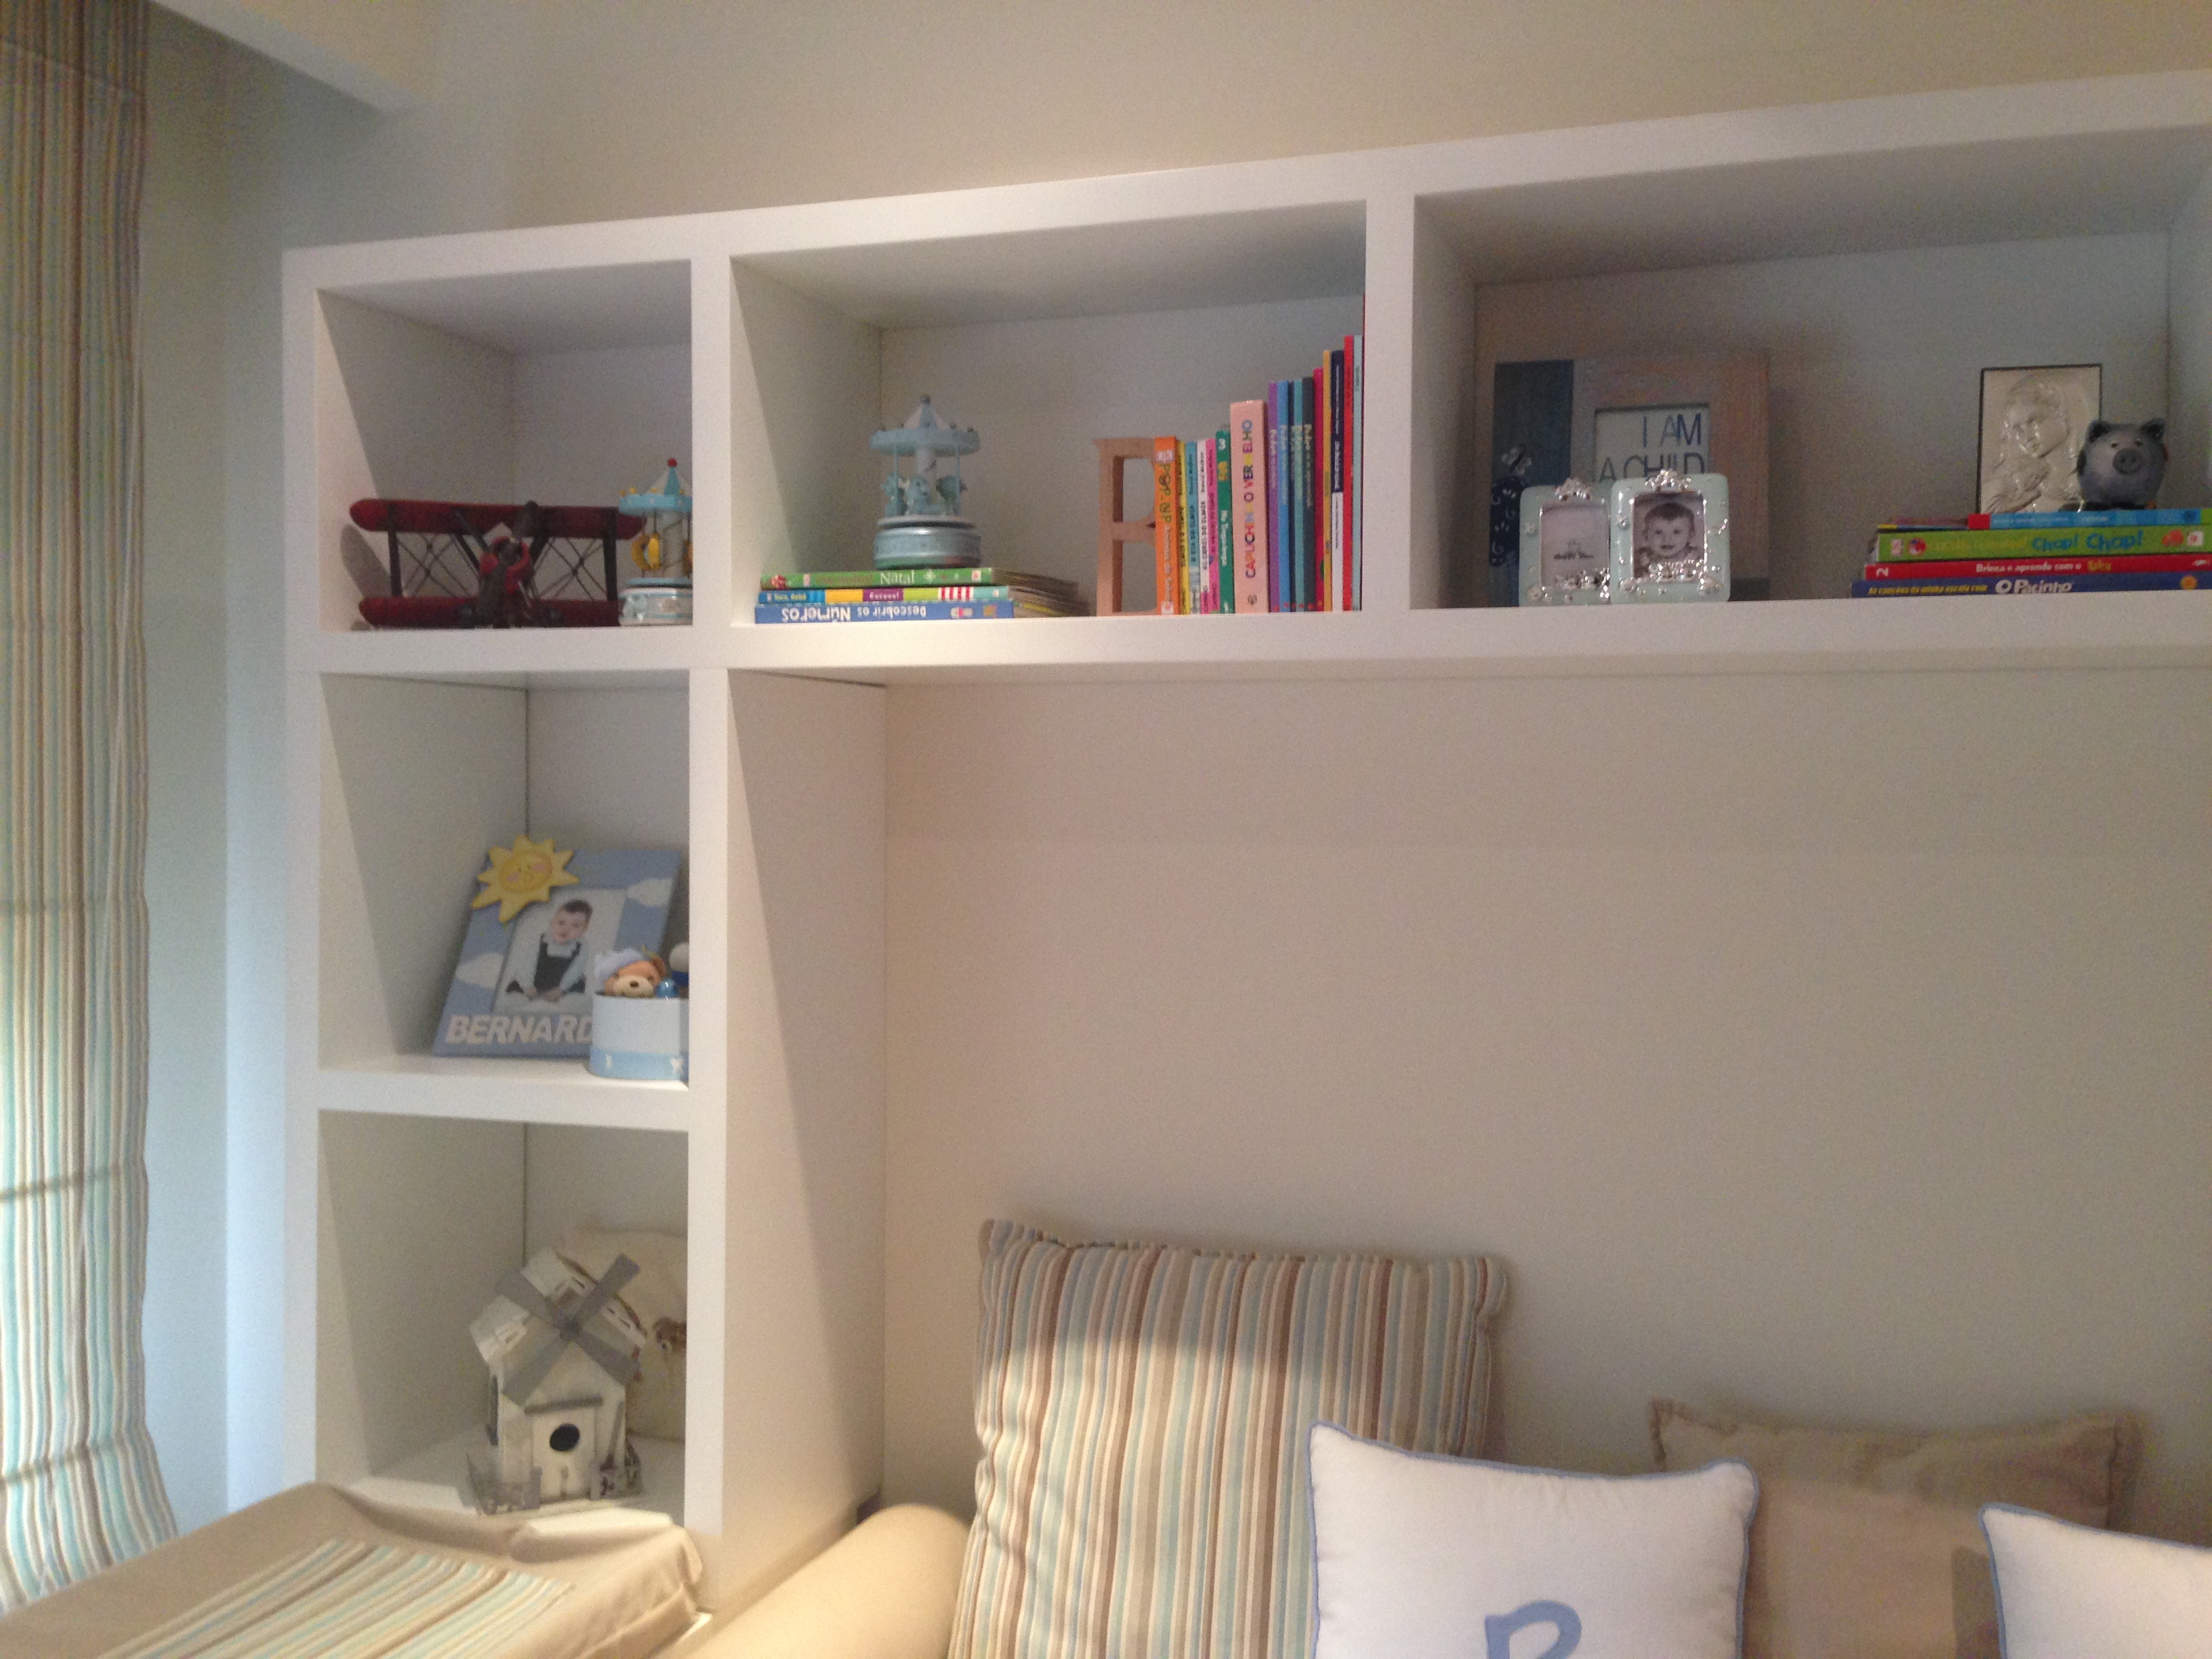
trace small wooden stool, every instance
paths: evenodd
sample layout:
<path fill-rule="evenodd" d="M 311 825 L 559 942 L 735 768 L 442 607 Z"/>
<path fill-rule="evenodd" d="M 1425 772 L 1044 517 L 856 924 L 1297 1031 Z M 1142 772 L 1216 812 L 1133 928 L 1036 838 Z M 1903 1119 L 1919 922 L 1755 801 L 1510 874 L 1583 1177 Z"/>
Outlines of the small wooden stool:
<path fill-rule="evenodd" d="M 1129 543 L 1142 543 L 1149 549 L 1154 542 L 1154 515 L 1149 509 L 1140 520 L 1131 520 L 1126 511 L 1126 461 L 1138 459 L 1152 464 L 1155 440 L 1148 436 L 1095 439 L 1099 451 L 1100 490 L 1098 559 L 1096 611 L 1100 617 L 1121 613 L 1123 595 L 1123 549 Z"/>

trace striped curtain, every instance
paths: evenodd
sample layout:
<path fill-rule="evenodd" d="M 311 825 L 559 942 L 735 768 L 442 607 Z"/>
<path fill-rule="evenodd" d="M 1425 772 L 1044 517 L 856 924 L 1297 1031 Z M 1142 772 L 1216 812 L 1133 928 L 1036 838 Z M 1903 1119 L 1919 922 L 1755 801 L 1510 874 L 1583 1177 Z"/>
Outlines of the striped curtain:
<path fill-rule="evenodd" d="M 20 1604 L 158 1542 L 174 1529 L 145 1422 L 141 1324 L 145 1252 L 146 919 L 143 886 L 146 769 L 141 613 L 141 444 L 135 343 L 139 210 L 145 156 L 145 0 L 0 0 L 0 1610 Z"/>

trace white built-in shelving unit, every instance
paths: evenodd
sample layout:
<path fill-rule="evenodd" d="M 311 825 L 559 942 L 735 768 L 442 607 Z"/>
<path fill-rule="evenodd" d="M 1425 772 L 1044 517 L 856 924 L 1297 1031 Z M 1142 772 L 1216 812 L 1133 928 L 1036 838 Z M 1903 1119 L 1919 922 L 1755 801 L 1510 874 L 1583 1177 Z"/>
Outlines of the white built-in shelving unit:
<path fill-rule="evenodd" d="M 464 1329 L 497 1277 L 571 1218 L 683 1229 L 690 1239 L 690 1437 L 656 1493 L 708 1543 L 721 1597 L 744 1596 L 835 1531 L 878 1485 L 882 1460 L 884 688 L 920 682 L 1686 673 L 2212 665 L 2212 600 L 2191 593 L 1847 603 L 1838 572 L 1881 511 L 1971 506 L 1972 376 L 1941 410 L 1899 398 L 1830 455 L 1838 410 L 1911 384 L 1913 347 L 1881 331 L 1892 310 L 1925 331 L 1951 316 L 1989 362 L 2069 361 L 2118 330 L 2107 412 L 2172 417 L 2174 501 L 2203 501 L 2212 337 L 2212 75 L 2191 72 L 1855 102 L 1125 177 L 295 252 L 285 261 L 290 775 L 287 1466 L 299 1478 L 411 1480 L 480 1413 L 483 1388 Z M 1093 436 L 1213 428 L 1231 399 L 1309 367 L 1330 337 L 1364 326 L 1369 344 L 1363 613 L 767 629 L 752 623 L 750 594 L 764 570 L 851 566 L 865 559 L 881 473 L 866 439 L 927 392 L 984 436 L 970 498 L 992 562 L 1087 578 L 1096 519 Z M 1564 611 L 1455 609 L 1445 604 L 1485 538 L 1486 372 L 1493 356 L 1693 345 L 1776 349 L 1774 592 L 1768 603 Z M 681 847 L 695 976 L 690 1084 L 609 1083 L 571 1064 L 431 1058 L 432 1029 L 483 851 L 524 830 L 578 844 Z M 362 495 L 606 502 L 673 454 L 695 489 L 697 619 L 678 629 L 374 635 L 357 623 L 347 507 Z M 2111 307 L 2063 276 L 2108 254 L 2141 278 Z M 1638 294 L 1686 295 L 1677 314 L 1635 314 Z"/>

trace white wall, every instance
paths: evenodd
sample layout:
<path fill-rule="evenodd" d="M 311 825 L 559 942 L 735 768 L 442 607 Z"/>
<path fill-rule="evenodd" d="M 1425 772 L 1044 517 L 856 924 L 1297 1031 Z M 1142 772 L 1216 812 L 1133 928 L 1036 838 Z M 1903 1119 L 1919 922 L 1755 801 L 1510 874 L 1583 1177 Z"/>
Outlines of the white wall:
<path fill-rule="evenodd" d="M 1501 1255 L 1512 1279 L 1498 1380 L 1505 1457 L 1572 1468 L 1648 1468 L 1644 1402 L 1657 1394 L 1815 1420 L 1956 1427 L 2126 1404 L 2151 1418 L 2144 1526 L 2212 1538 L 2212 877 L 2201 856 L 2212 827 L 2212 673 L 1865 675 L 896 690 L 890 722 L 887 1496 L 970 1506 L 977 1227 L 1006 1215 L 1081 1237 Z"/>
<path fill-rule="evenodd" d="M 149 1419 L 179 1524 L 191 1528 L 224 1512 L 226 1495 L 224 1214 L 225 431 L 219 417 L 225 353 L 222 294 L 226 227 L 220 46 L 211 36 L 156 10 L 149 37 L 149 169 L 141 240 L 141 333 L 145 441 L 145 619 L 150 791 L 146 881 L 149 921 L 149 1229 L 145 1337 Z"/>

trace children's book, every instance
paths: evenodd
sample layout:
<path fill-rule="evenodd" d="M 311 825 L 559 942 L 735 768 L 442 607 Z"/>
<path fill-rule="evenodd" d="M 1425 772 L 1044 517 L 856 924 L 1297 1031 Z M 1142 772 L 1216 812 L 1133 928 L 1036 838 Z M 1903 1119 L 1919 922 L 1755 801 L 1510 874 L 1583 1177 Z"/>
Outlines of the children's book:
<path fill-rule="evenodd" d="M 1176 480 L 1179 443 L 1173 437 L 1156 437 L 1153 441 L 1154 487 L 1155 611 L 1159 614 L 1176 614 L 1180 538 L 1178 529 Z"/>
<path fill-rule="evenodd" d="M 1859 580 L 1852 584 L 1853 597 L 1918 597 L 1978 594 L 2051 594 L 2109 592 L 2212 588 L 2212 573 L 2166 572 L 2139 573 L 2119 572 L 2060 576 L 2021 576 L 1966 579 Z"/>
<path fill-rule="evenodd" d="M 1035 600 L 1018 592 L 1009 599 L 969 601 L 895 601 L 816 602 L 756 605 L 756 623 L 781 624 L 867 622 L 1004 619 L 1019 617 L 1063 617 L 1073 613 L 1058 605 Z"/>
<path fill-rule="evenodd" d="M 1927 580 L 1942 579 L 2075 575 L 2112 573 L 2149 573 L 2212 572 L 2212 553 L 2194 555 L 2153 556 L 2122 559 L 2067 558 L 1930 561 L 1868 563 L 1863 570 L 1868 580 Z"/>
<path fill-rule="evenodd" d="M 1216 532 L 1214 577 L 1218 612 L 1232 615 L 1237 608 L 1235 582 L 1236 558 L 1231 507 L 1230 431 L 1226 427 L 1218 430 L 1211 442 L 1213 483 L 1212 495 Z"/>
<path fill-rule="evenodd" d="M 1239 402 L 1231 408 L 1232 474 L 1234 525 L 1236 613 L 1252 614 L 1270 610 L 1268 573 L 1269 533 L 1265 404 L 1260 399 Z"/>
<path fill-rule="evenodd" d="M 1277 380 L 1269 387 L 1268 472 L 1270 492 L 1270 554 L 1271 569 L 1270 608 L 1279 611 L 1293 609 L 1293 596 L 1290 579 L 1288 553 L 1291 531 L 1288 477 L 1288 382 Z"/>
<path fill-rule="evenodd" d="M 2212 550 L 2207 527 L 2192 526 L 2103 526 L 2075 524 L 2040 528 L 1885 532 L 1875 536 L 1870 557 L 1876 562 L 2005 558 L 2094 557 L 2112 558 L 2143 555 L 2170 555 Z"/>

